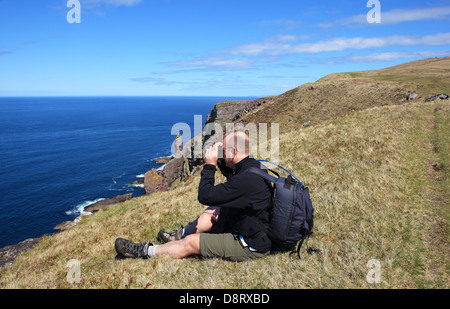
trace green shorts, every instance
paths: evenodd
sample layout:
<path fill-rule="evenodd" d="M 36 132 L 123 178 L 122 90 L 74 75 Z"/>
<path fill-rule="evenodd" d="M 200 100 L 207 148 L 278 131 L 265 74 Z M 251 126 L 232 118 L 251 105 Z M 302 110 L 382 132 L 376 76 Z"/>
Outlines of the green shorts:
<path fill-rule="evenodd" d="M 250 259 L 256 259 L 261 258 L 266 256 L 271 252 L 262 253 L 255 251 L 251 251 L 248 247 L 244 247 L 239 240 L 239 236 L 228 233 L 222 234 L 218 234 L 200 233 L 200 250 L 203 257 L 214 258 L 212 257 L 221 258 L 228 260 L 241 262 Z"/>

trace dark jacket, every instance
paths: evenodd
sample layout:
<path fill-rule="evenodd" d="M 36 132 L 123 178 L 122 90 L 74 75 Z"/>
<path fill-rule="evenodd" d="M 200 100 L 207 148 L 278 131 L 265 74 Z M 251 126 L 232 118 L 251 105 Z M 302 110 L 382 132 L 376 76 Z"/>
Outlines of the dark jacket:
<path fill-rule="evenodd" d="M 221 207 L 219 219 L 214 228 L 215 232 L 230 233 L 242 235 L 245 241 L 249 246 L 262 253 L 269 251 L 271 247 L 271 242 L 266 234 L 268 230 L 269 220 L 269 207 L 271 196 L 271 188 L 269 183 L 259 176 L 246 170 L 252 166 L 260 168 L 261 164 L 251 157 L 246 157 L 234 166 L 231 176 L 227 177 L 227 181 L 218 185 L 214 186 L 216 166 L 209 164 L 205 164 L 201 176 L 198 193 L 198 199 L 200 203 L 210 206 L 217 206 Z"/>

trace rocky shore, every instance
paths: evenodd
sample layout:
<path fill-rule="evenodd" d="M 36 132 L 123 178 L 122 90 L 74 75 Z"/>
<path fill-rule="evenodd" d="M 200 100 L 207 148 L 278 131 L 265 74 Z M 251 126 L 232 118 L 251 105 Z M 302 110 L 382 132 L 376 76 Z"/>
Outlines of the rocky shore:
<path fill-rule="evenodd" d="M 23 252 L 27 250 L 32 248 L 33 246 L 39 242 L 39 238 L 31 238 L 22 241 L 16 244 L 7 246 L 0 249 L 0 269 L 12 266 L 15 259 Z"/>

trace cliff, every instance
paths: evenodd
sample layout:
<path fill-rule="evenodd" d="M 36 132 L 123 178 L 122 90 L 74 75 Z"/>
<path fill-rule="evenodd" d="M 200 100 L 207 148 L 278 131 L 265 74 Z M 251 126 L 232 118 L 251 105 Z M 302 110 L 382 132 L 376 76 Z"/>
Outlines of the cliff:
<path fill-rule="evenodd" d="M 158 159 L 161 163 L 165 163 L 164 168 L 160 171 L 153 170 L 146 173 L 144 182 L 146 193 L 149 194 L 168 190 L 184 182 L 196 173 L 203 162 L 202 158 L 196 158 L 192 155 L 197 142 L 194 137 L 186 145 L 182 145 L 180 133 L 174 140 L 175 152 L 174 156 L 168 158 Z M 268 102 L 268 98 L 261 98 L 263 99 L 251 100 L 221 101 L 215 104 L 207 118 L 203 128 L 205 128 L 208 124 L 213 123 L 220 125 L 224 133 L 225 132 L 227 123 L 234 123 L 240 120 L 242 116 Z M 215 134 L 214 130 L 211 135 L 205 135 L 200 137 L 204 148 L 217 138 L 209 140 Z"/>
<path fill-rule="evenodd" d="M 232 123 L 239 119 L 244 115 L 256 108 L 260 106 L 268 101 L 268 99 L 264 98 L 261 99 L 254 100 L 248 101 L 243 101 L 239 100 L 235 101 L 222 101 L 217 103 L 212 109 L 210 114 L 209 114 L 205 123 L 205 126 L 210 123 L 216 123 L 222 126 L 225 131 L 225 123 Z"/>
<path fill-rule="evenodd" d="M 23 252 L 30 249 L 39 242 L 39 238 L 31 238 L 22 241 L 16 244 L 4 247 L 0 249 L 0 269 L 12 266 L 16 258 Z"/>

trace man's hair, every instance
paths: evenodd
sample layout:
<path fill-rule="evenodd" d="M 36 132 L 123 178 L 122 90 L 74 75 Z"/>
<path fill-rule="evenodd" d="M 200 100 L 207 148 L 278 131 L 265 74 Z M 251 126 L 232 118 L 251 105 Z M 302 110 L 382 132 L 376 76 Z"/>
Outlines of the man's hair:
<path fill-rule="evenodd" d="M 251 150 L 250 140 L 248 136 L 245 132 L 239 131 L 235 131 L 228 134 L 225 139 L 227 148 L 231 148 L 234 147 L 237 151 L 238 155 L 243 156 L 247 156 L 250 154 Z"/>

